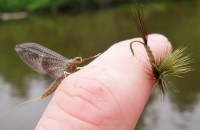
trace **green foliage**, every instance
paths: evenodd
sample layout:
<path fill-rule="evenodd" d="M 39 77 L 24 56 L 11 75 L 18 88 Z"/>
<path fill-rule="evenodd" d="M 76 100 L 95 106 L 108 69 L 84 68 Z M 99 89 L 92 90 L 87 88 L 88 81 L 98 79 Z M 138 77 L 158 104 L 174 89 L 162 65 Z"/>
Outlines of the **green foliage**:
<path fill-rule="evenodd" d="M 26 0 L 0 0 L 0 12 L 12 12 L 22 10 L 26 9 L 23 7 L 25 7 L 30 3 Z"/>
<path fill-rule="evenodd" d="M 93 7 L 94 9 L 94 5 L 102 6 L 118 3 L 131 2 L 135 2 L 131 0 L 0 0 L 0 12 L 9 12 L 24 11 L 35 11 L 43 9 L 51 9 L 55 8 L 59 9 L 59 7 L 63 7 L 63 6 L 67 8 L 70 7 L 75 9 L 79 9 L 81 7 Z M 140 1 L 153 2 L 182 2 L 187 0 L 142 0 Z M 193 1 L 198 1 L 196 0 L 190 0 Z"/>
<path fill-rule="evenodd" d="M 27 10 L 31 11 L 38 10 L 36 9 L 47 7 L 49 0 L 32 0 L 28 6 L 27 5 Z"/>
<path fill-rule="evenodd" d="M 34 11 L 39 9 L 48 8 L 56 7 L 66 3 L 70 1 L 71 0 L 32 0 L 28 6 L 27 5 L 27 10 L 30 11 Z"/>
<path fill-rule="evenodd" d="M 85 0 L 0 0 L 0 12 L 10 12 L 26 10 L 29 11 L 34 11 L 38 10 L 45 9 L 59 8 L 61 6 L 67 6 L 65 7 L 71 6 L 75 8 L 79 7 L 80 6 L 86 6 L 86 7 L 94 5 L 104 5 L 108 4 L 112 2 L 119 2 L 119 0 Z M 130 1 L 128 0 L 123 0 L 126 1 Z"/>

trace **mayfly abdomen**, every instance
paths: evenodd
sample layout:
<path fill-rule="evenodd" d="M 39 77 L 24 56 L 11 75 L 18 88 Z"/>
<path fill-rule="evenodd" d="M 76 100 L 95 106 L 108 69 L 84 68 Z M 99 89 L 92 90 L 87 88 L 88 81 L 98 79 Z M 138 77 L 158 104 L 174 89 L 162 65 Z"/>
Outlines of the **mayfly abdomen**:
<path fill-rule="evenodd" d="M 62 77 L 55 80 L 49 87 L 40 97 L 40 99 L 42 99 L 48 96 L 56 90 L 59 85 L 65 77 L 66 76 L 62 76 Z"/>

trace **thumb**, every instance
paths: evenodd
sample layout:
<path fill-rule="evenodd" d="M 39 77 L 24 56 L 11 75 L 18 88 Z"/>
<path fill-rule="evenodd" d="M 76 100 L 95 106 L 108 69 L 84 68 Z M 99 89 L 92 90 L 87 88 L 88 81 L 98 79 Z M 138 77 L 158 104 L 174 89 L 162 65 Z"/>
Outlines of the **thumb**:
<path fill-rule="evenodd" d="M 148 99 L 155 81 L 150 67 L 146 52 L 142 44 L 135 43 L 133 44 L 134 56 L 132 54 L 129 47 L 130 42 L 136 39 L 131 39 L 120 42 L 112 46 L 99 57 L 79 71 L 65 78 L 59 86 L 38 124 L 35 130 L 108 130 L 132 130 L 135 126 Z M 148 44 L 157 60 L 162 55 L 171 51 L 171 45 L 167 39 L 167 38 L 159 34 L 152 34 L 148 36 Z M 137 40 L 141 40 L 139 37 Z"/>

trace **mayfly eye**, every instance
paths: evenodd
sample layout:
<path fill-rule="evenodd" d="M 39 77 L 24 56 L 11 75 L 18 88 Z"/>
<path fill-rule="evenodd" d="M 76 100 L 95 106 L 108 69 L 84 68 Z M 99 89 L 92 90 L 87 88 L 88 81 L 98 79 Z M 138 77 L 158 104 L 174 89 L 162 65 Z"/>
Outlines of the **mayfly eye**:
<path fill-rule="evenodd" d="M 78 61 L 82 61 L 82 58 L 80 57 L 76 57 L 75 60 Z"/>

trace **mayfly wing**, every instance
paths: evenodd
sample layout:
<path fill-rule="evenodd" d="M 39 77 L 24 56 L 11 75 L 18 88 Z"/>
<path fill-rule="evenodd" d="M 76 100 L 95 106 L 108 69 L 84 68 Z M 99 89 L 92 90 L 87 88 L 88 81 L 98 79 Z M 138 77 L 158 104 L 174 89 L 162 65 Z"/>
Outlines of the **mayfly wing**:
<path fill-rule="evenodd" d="M 68 61 L 68 59 L 57 53 L 47 48 L 35 43 L 21 43 L 23 44 L 16 45 L 15 49 L 18 54 L 23 61 L 31 68 L 37 72 L 42 74 L 46 74 L 50 75 L 53 79 L 57 79 L 63 76 L 63 71 L 64 71 L 67 65 Z"/>

